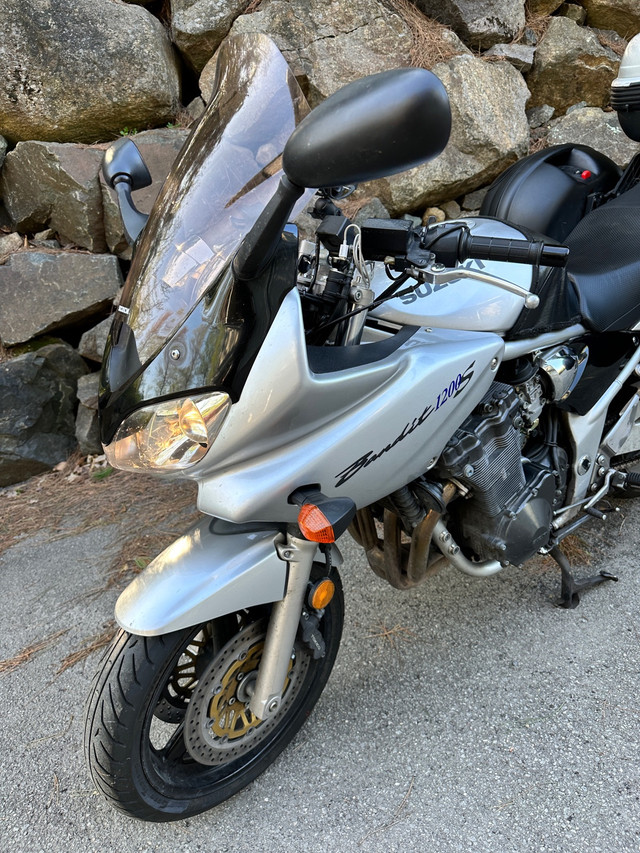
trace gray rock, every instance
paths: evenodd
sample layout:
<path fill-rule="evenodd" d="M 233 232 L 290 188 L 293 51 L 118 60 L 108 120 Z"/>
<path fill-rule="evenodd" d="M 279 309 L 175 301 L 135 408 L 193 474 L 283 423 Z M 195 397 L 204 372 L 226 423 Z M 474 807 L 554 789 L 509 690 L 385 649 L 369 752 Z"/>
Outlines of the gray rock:
<path fill-rule="evenodd" d="M 96 372 L 79 377 L 77 385 L 77 395 L 79 402 L 75 423 L 75 436 L 80 449 L 84 455 L 102 453 L 99 430 L 98 415 L 98 397 L 100 373 Z"/>
<path fill-rule="evenodd" d="M 0 111 L 3 133 L 10 142 L 28 139 L 89 142 L 112 138 L 124 127 L 142 128 L 166 123 L 177 113 L 180 98 L 178 67 L 170 41 L 161 23 L 142 7 L 108 0 L 77 0 L 55 3 L 50 0 L 3 0 L 0 34 Z"/>
<path fill-rule="evenodd" d="M 434 18 L 450 27 L 468 44 L 476 48 L 488 48 L 497 43 L 514 39 L 525 26 L 525 0 L 475 0 L 471 3 L 466 0 L 413 0 L 416 6 L 428 16 Z"/>
<path fill-rule="evenodd" d="M 519 44 L 497 44 L 484 53 L 484 58 L 491 57 L 508 61 L 518 70 L 522 72 L 529 71 L 533 64 L 535 51 L 535 47 Z"/>
<path fill-rule="evenodd" d="M 623 37 L 628 39 L 640 31 L 640 5 L 637 0 L 580 0 L 587 12 L 587 22 L 589 26 L 607 30 L 614 30 Z"/>
<path fill-rule="evenodd" d="M 68 344 L 56 343 L 19 356 L 0 365 L 0 487 L 22 481 L 28 477 L 46 470 L 65 460 L 75 447 L 75 418 L 76 388 L 78 380 L 87 370 L 83 360 Z"/>
<path fill-rule="evenodd" d="M 5 157 L 7 152 L 8 144 L 6 139 L 0 134 L 0 169 L 2 168 Z"/>
<path fill-rule="evenodd" d="M 534 129 L 544 126 L 552 119 L 555 113 L 555 109 L 551 105 L 544 104 L 544 105 L 527 110 L 526 113 L 530 127 Z"/>
<path fill-rule="evenodd" d="M 203 114 L 206 108 L 206 104 L 202 97 L 197 96 L 186 106 L 185 111 L 192 122 L 197 121 Z"/>
<path fill-rule="evenodd" d="M 390 219 L 390 214 L 379 198 L 373 198 L 361 207 L 353 219 L 354 223 L 359 225 L 367 219 L 371 218 L 378 219 Z"/>
<path fill-rule="evenodd" d="M 462 202 L 462 209 L 465 211 L 470 211 L 479 210 L 490 187 L 487 186 L 465 195 Z"/>
<path fill-rule="evenodd" d="M 440 63 L 433 69 L 443 82 L 451 100 L 453 123 L 451 139 L 443 154 L 431 162 L 395 176 L 374 182 L 367 187 L 367 192 L 380 198 L 392 214 L 421 209 L 469 192 L 488 183 L 509 165 L 528 151 L 529 128 L 525 113 L 525 106 L 529 93 L 521 75 L 508 62 L 488 63 L 471 56 L 457 56 L 445 63 Z"/>
<path fill-rule="evenodd" d="M 14 227 L 23 232 L 31 232 L 48 225 L 59 234 L 65 242 L 80 246 L 94 252 L 104 252 L 106 248 L 102 210 L 102 197 L 98 175 L 104 151 L 78 144 L 65 144 L 50 142 L 28 141 L 18 143 L 13 151 L 8 154 L 0 178 L 0 191 Z"/>
<path fill-rule="evenodd" d="M 109 255 L 95 255 L 84 253 L 25 251 L 10 256 L 4 265 L 0 265 L 0 339 L 5 345 L 12 346 L 53 330 L 74 326 L 106 311 L 122 283 L 122 278 L 117 258 Z"/>
<path fill-rule="evenodd" d="M 97 410 L 79 404 L 75 422 L 75 437 L 82 455 L 96 455 L 102 453 L 102 446 L 100 440 L 100 431 Z"/>
<path fill-rule="evenodd" d="M 95 326 L 83 333 L 78 346 L 78 351 L 81 356 L 86 359 L 97 362 L 101 362 L 102 360 L 107 339 L 112 322 L 112 318 L 110 315 Z"/>
<path fill-rule="evenodd" d="M 195 71 L 200 72 L 229 31 L 234 21 L 247 5 L 246 0 L 171 0 L 171 33 L 172 39 L 188 63 Z"/>
<path fill-rule="evenodd" d="M 100 370 L 92 373 L 87 373 L 79 378 L 77 384 L 77 398 L 81 404 L 90 409 L 97 410 L 98 406 L 98 398 L 100 378 Z"/>
<path fill-rule="evenodd" d="M 461 207 L 455 200 L 451 200 L 440 204 L 440 208 L 445 212 L 446 218 L 451 220 L 456 219 L 460 216 L 461 211 Z"/>
<path fill-rule="evenodd" d="M 413 41 L 409 27 L 400 17 L 379 0 L 352 0 L 348 3 L 329 4 L 321 0 L 269 0 L 255 13 L 240 16 L 233 25 L 230 33 L 265 32 L 273 39 L 285 56 L 313 106 L 345 84 L 368 74 L 408 65 Z M 208 102 L 211 92 L 214 57 L 201 76 L 200 85 L 203 98 Z"/>
<path fill-rule="evenodd" d="M 617 73 L 619 58 L 612 50 L 600 44 L 594 33 L 587 28 L 581 27 L 567 17 L 553 17 L 550 22 L 547 32 L 536 50 L 533 69 L 527 76 L 527 83 L 531 91 L 531 107 L 548 104 L 554 107 L 558 113 L 564 113 L 572 105 L 584 99 L 589 105 L 603 107 L 608 103 L 610 86 Z"/>
<path fill-rule="evenodd" d="M 23 245 L 24 239 L 21 235 L 14 232 L 7 234 L 0 234 L 0 257 L 17 251 L 21 249 Z"/>
<path fill-rule="evenodd" d="M 162 128 L 139 133 L 132 137 L 142 156 L 150 172 L 152 179 L 151 185 L 134 193 L 135 205 L 144 213 L 149 213 L 178 153 L 191 132 L 183 128 Z M 131 258 L 131 251 L 125 238 L 115 192 L 108 186 L 100 175 L 105 237 L 109 250 L 126 258 Z"/>
<path fill-rule="evenodd" d="M 639 145 L 626 137 L 619 125 L 616 114 L 592 107 L 586 107 L 575 111 L 552 122 L 547 144 L 551 145 L 569 142 L 589 145 L 604 153 L 621 166 L 625 167 L 640 149 Z"/>
<path fill-rule="evenodd" d="M 538 43 L 539 39 L 535 31 L 530 27 L 525 27 L 521 41 L 526 45 L 535 47 Z"/>
<path fill-rule="evenodd" d="M 564 2 L 560 7 L 558 11 L 558 14 L 569 18 L 579 25 L 585 25 L 587 13 L 584 7 L 573 3 Z"/>

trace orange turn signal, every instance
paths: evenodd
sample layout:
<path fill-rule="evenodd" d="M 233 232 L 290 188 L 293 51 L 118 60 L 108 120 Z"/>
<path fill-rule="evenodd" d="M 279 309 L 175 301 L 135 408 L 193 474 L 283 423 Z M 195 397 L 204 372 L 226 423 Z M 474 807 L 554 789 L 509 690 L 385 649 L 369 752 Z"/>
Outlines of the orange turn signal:
<path fill-rule="evenodd" d="M 335 584 L 329 578 L 325 578 L 313 586 L 309 594 L 308 602 L 311 608 L 315 610 L 323 610 L 329 604 L 333 597 L 335 590 Z"/>
<path fill-rule="evenodd" d="M 326 544 L 335 542 L 335 535 L 332 525 L 322 511 L 315 504 L 307 503 L 301 507 L 298 517 L 298 524 L 303 535 L 308 540 Z"/>

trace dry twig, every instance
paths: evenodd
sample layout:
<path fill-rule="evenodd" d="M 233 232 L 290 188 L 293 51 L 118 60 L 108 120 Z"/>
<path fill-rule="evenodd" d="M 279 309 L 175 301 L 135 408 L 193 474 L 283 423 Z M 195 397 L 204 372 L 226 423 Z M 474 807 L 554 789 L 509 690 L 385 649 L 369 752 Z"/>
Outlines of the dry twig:
<path fill-rule="evenodd" d="M 88 638 L 80 648 L 64 657 L 56 673 L 60 674 L 88 657 L 93 653 L 107 646 L 111 641 L 115 633 L 116 627 L 114 620 L 104 624 L 102 631 Z"/>
<path fill-rule="evenodd" d="M 410 58 L 412 66 L 430 69 L 437 63 L 446 61 L 456 55 L 457 51 L 452 46 L 445 36 L 448 31 L 447 27 L 437 21 L 427 17 L 417 9 L 415 5 L 407 0 L 389 0 L 390 5 L 400 16 L 410 29 L 413 41 Z"/>
<path fill-rule="evenodd" d="M 416 634 L 404 626 L 396 625 L 391 628 L 387 628 L 385 624 L 383 623 L 377 626 L 375 626 L 379 632 L 370 634 L 369 633 L 368 638 L 381 638 L 385 642 L 389 642 L 390 646 L 394 649 L 397 640 L 402 639 L 406 640 L 408 636 L 416 638 Z"/>
<path fill-rule="evenodd" d="M 413 776 L 402 801 L 397 808 L 390 821 L 383 825 L 373 829 L 359 841 L 359 846 L 362 846 L 364 842 L 374 835 L 387 830 L 406 818 L 407 814 L 401 814 L 406 805 L 410 796 L 415 780 L 415 776 Z"/>
<path fill-rule="evenodd" d="M 63 635 L 67 633 L 69 629 L 68 628 L 56 632 L 43 640 L 32 644 L 24 648 L 11 658 L 0 660 L 0 674 L 5 675 L 14 671 L 20 666 L 29 661 L 39 652 L 50 646 Z"/>

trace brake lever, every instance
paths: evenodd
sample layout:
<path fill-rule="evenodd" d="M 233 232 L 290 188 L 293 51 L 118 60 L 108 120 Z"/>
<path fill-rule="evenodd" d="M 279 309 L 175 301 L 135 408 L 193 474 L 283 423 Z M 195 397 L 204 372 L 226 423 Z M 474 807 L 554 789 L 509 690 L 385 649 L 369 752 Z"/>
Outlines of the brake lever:
<path fill-rule="evenodd" d="M 425 268 L 414 268 L 405 272 L 420 281 L 433 285 L 446 284 L 461 279 L 471 279 L 497 287 L 523 299 L 525 309 L 534 309 L 539 306 L 540 300 L 538 296 L 515 284 L 508 281 L 481 271 L 464 267 L 446 268 L 437 263 L 432 263 Z"/>

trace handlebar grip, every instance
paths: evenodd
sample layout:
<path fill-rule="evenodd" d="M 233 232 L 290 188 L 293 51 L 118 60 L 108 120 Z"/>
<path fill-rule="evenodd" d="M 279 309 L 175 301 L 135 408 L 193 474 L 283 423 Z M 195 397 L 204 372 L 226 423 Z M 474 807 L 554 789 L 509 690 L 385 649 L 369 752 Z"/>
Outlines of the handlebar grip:
<path fill-rule="evenodd" d="M 461 235 L 459 246 L 459 260 L 465 260 L 469 258 L 558 267 L 562 267 L 566 265 L 570 249 L 564 246 L 546 244 L 542 242 L 491 237 L 473 236 L 468 232 Z"/>

